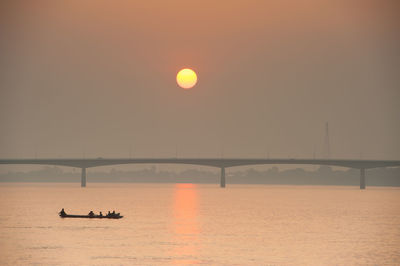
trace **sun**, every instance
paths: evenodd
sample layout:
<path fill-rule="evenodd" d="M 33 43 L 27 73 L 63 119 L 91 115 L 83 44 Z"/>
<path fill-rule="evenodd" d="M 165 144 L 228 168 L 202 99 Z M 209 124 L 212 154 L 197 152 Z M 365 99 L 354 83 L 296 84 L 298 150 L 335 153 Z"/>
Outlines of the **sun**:
<path fill-rule="evenodd" d="M 188 89 L 190 89 L 196 85 L 197 81 L 197 76 L 195 72 L 191 69 L 187 68 L 185 68 L 181 70 L 177 73 L 176 80 L 179 86 L 187 90 Z"/>

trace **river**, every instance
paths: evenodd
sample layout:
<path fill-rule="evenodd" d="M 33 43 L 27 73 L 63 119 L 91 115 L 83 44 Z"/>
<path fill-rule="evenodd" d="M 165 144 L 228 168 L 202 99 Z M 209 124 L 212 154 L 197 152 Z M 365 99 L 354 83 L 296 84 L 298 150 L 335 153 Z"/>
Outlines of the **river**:
<path fill-rule="evenodd" d="M 400 188 L 370 187 L 365 190 L 348 186 L 281 186 L 259 185 L 229 185 L 223 190 L 218 185 L 178 184 L 113 184 L 89 183 L 87 188 L 80 188 L 79 184 L 63 183 L 0 183 L 0 265 L 177 265 L 182 264 L 231 265 L 385 265 L 400 265 Z M 76 219 L 60 218 L 57 214 L 62 208 L 70 214 L 86 214 L 92 209 L 95 213 L 115 210 L 125 216 L 120 220 L 102 219 Z"/>

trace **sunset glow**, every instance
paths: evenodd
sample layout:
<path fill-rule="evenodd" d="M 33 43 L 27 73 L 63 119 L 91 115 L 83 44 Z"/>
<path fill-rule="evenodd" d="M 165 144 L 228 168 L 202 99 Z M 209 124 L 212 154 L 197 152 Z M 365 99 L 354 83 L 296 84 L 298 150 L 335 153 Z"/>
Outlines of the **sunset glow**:
<path fill-rule="evenodd" d="M 176 77 L 176 80 L 179 86 L 185 89 L 189 89 L 195 86 L 197 82 L 197 76 L 195 72 L 192 69 L 186 68 L 179 71 Z"/>

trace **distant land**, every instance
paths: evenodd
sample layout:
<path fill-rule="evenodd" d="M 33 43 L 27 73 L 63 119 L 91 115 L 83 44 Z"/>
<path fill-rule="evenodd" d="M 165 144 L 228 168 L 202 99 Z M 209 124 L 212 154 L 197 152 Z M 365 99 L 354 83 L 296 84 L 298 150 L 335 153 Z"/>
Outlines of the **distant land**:
<path fill-rule="evenodd" d="M 358 169 L 345 169 L 335 170 L 328 166 L 321 166 L 312 171 L 301 168 L 282 170 L 275 166 L 263 171 L 256 170 L 252 168 L 242 171 L 238 169 L 228 169 L 226 179 L 228 184 L 271 184 L 294 185 L 344 185 L 359 186 L 360 173 Z M 219 184 L 220 172 L 218 171 L 190 169 L 179 172 L 169 171 L 158 171 L 154 165 L 148 168 L 131 171 L 121 171 L 114 168 L 107 172 L 95 171 L 97 170 L 88 168 L 88 182 L 117 183 L 131 182 L 134 183 L 212 183 Z M 80 171 L 64 171 L 60 168 L 56 166 L 54 167 L 43 167 L 42 169 L 28 172 L 11 172 L 0 174 L 0 182 L 73 182 L 80 183 Z M 400 167 L 394 168 L 384 168 L 370 169 L 366 171 L 366 181 L 368 186 L 400 186 Z"/>

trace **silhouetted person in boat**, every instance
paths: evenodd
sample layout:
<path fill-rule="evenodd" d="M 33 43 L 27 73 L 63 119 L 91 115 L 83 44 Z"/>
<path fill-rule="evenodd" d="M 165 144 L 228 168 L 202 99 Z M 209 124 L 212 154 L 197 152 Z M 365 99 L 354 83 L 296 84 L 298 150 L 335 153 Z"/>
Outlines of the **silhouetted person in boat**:
<path fill-rule="evenodd" d="M 65 216 L 66 214 L 64 210 L 64 208 L 62 208 L 62 211 L 61 209 L 60 214 L 61 216 Z"/>
<path fill-rule="evenodd" d="M 89 214 L 89 216 L 94 216 L 94 215 L 93 211 L 90 211 Z"/>
<path fill-rule="evenodd" d="M 102 218 L 103 215 L 101 211 L 100 210 L 100 214 L 99 214 Z"/>
<path fill-rule="evenodd" d="M 114 217 L 115 213 L 115 210 L 113 210 L 112 214 Z"/>
<path fill-rule="evenodd" d="M 109 210 L 107 216 L 110 216 L 111 214 L 111 212 Z"/>

